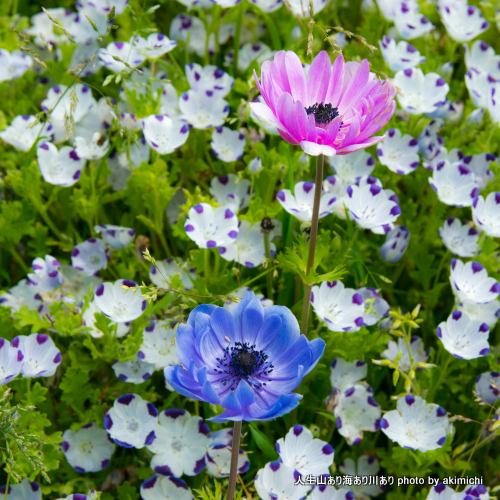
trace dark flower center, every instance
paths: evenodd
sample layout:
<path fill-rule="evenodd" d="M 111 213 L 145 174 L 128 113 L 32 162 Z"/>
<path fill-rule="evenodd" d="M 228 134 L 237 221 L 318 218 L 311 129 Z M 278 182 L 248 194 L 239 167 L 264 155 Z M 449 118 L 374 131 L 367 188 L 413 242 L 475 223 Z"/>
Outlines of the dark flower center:
<path fill-rule="evenodd" d="M 316 124 L 322 124 L 326 125 L 333 121 L 335 118 L 339 116 L 338 107 L 333 107 L 331 103 L 325 104 L 322 101 L 320 104 L 316 103 L 312 106 L 305 108 L 307 115 L 313 114 L 315 118 Z"/>
<path fill-rule="evenodd" d="M 237 386 L 237 382 L 242 379 L 246 380 L 252 385 L 260 387 L 261 383 L 250 379 L 253 375 L 257 377 L 264 376 L 268 376 L 273 370 L 273 365 L 267 362 L 269 356 L 261 350 L 257 351 L 254 346 L 247 343 L 235 342 L 235 345 L 224 349 L 224 358 L 217 358 L 218 364 L 216 371 L 221 374 L 226 374 L 229 376 L 221 381 L 225 387 L 228 382 L 232 385 L 231 390 L 235 390 Z"/>

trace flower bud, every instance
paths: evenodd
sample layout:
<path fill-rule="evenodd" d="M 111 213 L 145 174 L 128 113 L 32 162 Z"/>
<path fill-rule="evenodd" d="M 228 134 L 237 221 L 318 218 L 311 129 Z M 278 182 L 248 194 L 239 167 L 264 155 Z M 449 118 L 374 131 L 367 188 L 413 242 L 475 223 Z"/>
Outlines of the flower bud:
<path fill-rule="evenodd" d="M 258 156 L 252 160 L 249 164 L 248 167 L 250 171 L 251 174 L 256 174 L 263 170 L 262 161 L 260 157 L 261 156 Z"/>

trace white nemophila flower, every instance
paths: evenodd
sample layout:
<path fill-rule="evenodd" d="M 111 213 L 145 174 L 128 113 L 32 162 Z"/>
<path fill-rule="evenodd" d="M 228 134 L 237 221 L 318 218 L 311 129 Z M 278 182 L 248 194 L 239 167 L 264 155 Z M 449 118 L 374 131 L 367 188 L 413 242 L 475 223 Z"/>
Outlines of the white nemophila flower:
<path fill-rule="evenodd" d="M 330 380 L 333 390 L 344 391 L 352 387 L 366 377 L 367 373 L 367 365 L 365 361 L 355 361 L 351 364 L 342 358 L 335 358 L 331 364 L 331 371 Z"/>
<path fill-rule="evenodd" d="M 296 425 L 289 430 L 284 438 L 279 438 L 276 444 L 276 449 L 280 457 L 280 461 L 286 466 L 298 472 L 303 476 L 311 475 L 316 476 L 327 474 L 329 473 L 329 467 L 333 464 L 334 456 L 334 450 L 331 445 L 319 439 L 314 439 L 313 433 L 302 425 Z"/>
<path fill-rule="evenodd" d="M 375 166 L 375 159 L 363 149 L 347 155 L 338 155 L 326 158 L 338 178 L 347 181 L 351 184 L 355 183 L 359 178 L 371 174 Z"/>
<path fill-rule="evenodd" d="M 494 123 L 500 124 L 500 84 L 498 84 L 492 88 L 489 101 L 487 103 L 487 107 L 491 117 Z"/>
<path fill-rule="evenodd" d="M 419 148 L 419 152 L 423 155 L 425 160 L 432 160 L 436 154 L 436 152 L 444 143 L 444 138 L 438 135 L 438 133 L 444 125 L 444 121 L 441 119 L 435 119 L 425 126 L 418 138 Z"/>
<path fill-rule="evenodd" d="M 215 66 L 209 65 L 202 67 L 201 65 L 193 63 L 188 63 L 185 68 L 186 77 L 192 90 L 198 92 L 213 91 L 217 96 L 222 97 L 227 96 L 234 85 L 235 80 L 229 74 Z"/>
<path fill-rule="evenodd" d="M 363 324 L 363 317 L 365 308 L 362 296 L 356 290 L 344 287 L 343 283 L 339 281 L 334 281 L 330 282 L 322 282 L 320 286 L 314 286 L 311 291 L 311 304 L 317 316 L 326 322 L 329 330 L 338 332 L 347 331 L 356 332 Z"/>
<path fill-rule="evenodd" d="M 103 65 L 113 72 L 118 73 L 127 69 L 125 62 L 131 66 L 135 67 L 143 63 L 146 58 L 139 50 L 128 42 L 111 42 L 106 48 L 102 48 L 98 50 L 97 54 Z M 114 56 L 120 58 L 122 61 L 114 59 Z"/>
<path fill-rule="evenodd" d="M 490 372 L 483 373 L 475 380 L 475 390 L 481 398 L 485 401 L 490 404 L 495 404 L 500 395 L 500 373 L 492 371 Z"/>
<path fill-rule="evenodd" d="M 150 115 L 142 120 L 142 125 L 144 137 L 149 145 L 160 154 L 169 154 L 178 149 L 186 142 L 189 134 L 189 127 L 185 120 L 175 118 L 171 118 L 166 115 Z"/>
<path fill-rule="evenodd" d="M 98 31 L 96 31 L 85 15 L 90 13 L 83 12 L 79 12 L 72 20 L 67 27 L 67 30 L 70 34 L 78 46 L 77 48 L 91 46 L 95 47 L 98 35 L 105 36 L 107 27 L 107 18 L 101 15 L 94 16 L 99 24 L 97 24 L 93 21 L 94 25 L 96 26 Z M 94 53 L 93 51 L 90 55 L 89 59 L 91 59 Z"/>
<path fill-rule="evenodd" d="M 159 287 L 170 287 L 171 279 L 175 276 L 179 277 L 185 290 L 190 290 L 194 287 L 193 283 L 197 276 L 194 268 L 187 269 L 183 261 L 179 259 L 175 260 L 173 258 L 169 258 L 162 261 L 156 261 L 157 268 L 152 265 L 149 272 L 149 276 L 153 284 Z"/>
<path fill-rule="evenodd" d="M 109 99 L 105 97 L 101 97 L 97 102 L 83 117 L 79 122 L 74 124 L 74 133 L 75 137 L 83 137 L 88 143 L 92 141 L 96 132 L 100 132 L 101 136 L 107 137 L 108 132 L 117 116 L 116 114 L 107 101 Z M 115 101 L 112 98 L 111 101 Z"/>
<path fill-rule="evenodd" d="M 271 135 L 280 135 L 276 127 L 272 125 L 267 121 L 262 118 L 255 113 L 251 107 L 250 109 L 250 118 L 256 123 L 257 123 L 262 130 Z M 265 101 L 261 95 L 258 95 L 252 102 L 256 103 L 265 104 Z"/>
<path fill-rule="evenodd" d="M 420 54 L 420 52 L 406 41 L 401 41 L 396 44 L 395 40 L 386 35 L 383 38 L 379 43 L 383 57 L 393 71 L 397 71 L 415 67 L 425 62 L 426 58 Z"/>
<path fill-rule="evenodd" d="M 490 327 L 490 329 L 494 327 L 500 317 L 500 301 L 495 299 L 485 304 L 472 304 L 457 302 L 456 309 L 465 313 L 472 320 L 484 322 Z"/>
<path fill-rule="evenodd" d="M 138 356 L 135 359 L 127 361 L 119 362 L 116 361 L 112 366 L 116 376 L 121 380 L 128 383 L 136 384 L 140 384 L 149 378 L 150 378 L 155 369 L 154 365 L 144 361 Z"/>
<path fill-rule="evenodd" d="M 476 40 L 469 49 L 468 44 L 464 43 L 463 46 L 465 53 L 465 63 L 468 70 L 473 70 L 477 72 L 485 72 L 495 79 L 500 79 L 500 55 L 495 54 L 495 49 L 482 40 Z"/>
<path fill-rule="evenodd" d="M 135 230 L 131 228 L 107 224 L 99 224 L 94 227 L 94 231 L 99 234 L 101 234 L 104 241 L 111 246 L 115 250 L 121 249 L 127 247 L 133 240 L 135 236 Z"/>
<path fill-rule="evenodd" d="M 482 195 L 474 199 L 472 209 L 473 219 L 478 228 L 479 228 L 491 237 L 500 237 L 500 193 L 496 192 L 492 192 L 486 197 L 486 201 Z"/>
<path fill-rule="evenodd" d="M 442 447 L 446 440 L 449 424 L 447 413 L 443 408 L 435 404 L 426 404 L 426 401 L 418 396 L 408 395 L 399 399 L 397 405 L 397 410 L 393 410 L 385 414 L 380 423 L 380 427 L 385 434 L 393 441 L 398 443 L 401 447 L 417 450 L 424 452 L 436 449 Z"/>
<path fill-rule="evenodd" d="M 327 3 L 327 0 L 285 0 L 285 6 L 290 9 L 292 13 L 295 17 L 308 18 L 311 16 L 311 6 L 314 14 L 318 14 L 319 12 L 323 10 Z"/>
<path fill-rule="evenodd" d="M 429 179 L 430 185 L 437 194 L 440 201 L 448 205 L 461 207 L 466 206 L 471 206 L 475 197 L 477 197 L 479 191 L 476 179 L 474 175 L 470 169 L 461 163 L 451 163 L 446 160 L 437 163 L 432 175 Z"/>
<path fill-rule="evenodd" d="M 486 270 L 480 263 L 474 262 L 468 262 L 464 264 L 461 260 L 453 258 L 451 264 L 450 282 L 453 290 L 458 297 L 460 301 L 470 304 L 486 304 L 497 298 L 500 292 L 500 286 L 494 278 L 489 278 Z"/>
<path fill-rule="evenodd" d="M 18 348 L 11 346 L 10 342 L 0 337 L 0 385 L 3 385 L 9 382 L 19 375 L 23 364 L 24 354 Z"/>
<path fill-rule="evenodd" d="M 243 155 L 244 148 L 246 143 L 244 134 L 236 130 L 232 130 L 226 127 L 217 127 L 213 132 L 211 146 L 215 156 L 222 161 L 227 162 L 232 162 L 240 159 Z"/>
<path fill-rule="evenodd" d="M 36 310 L 41 304 L 41 298 L 38 292 L 38 288 L 30 280 L 22 279 L 14 286 L 0 296 L 0 306 L 11 308 L 12 313 L 19 312 L 23 306 L 27 306 L 29 310 Z"/>
<path fill-rule="evenodd" d="M 268 13 L 273 12 L 279 9 L 283 4 L 283 0 L 250 0 L 251 4 L 252 3 L 258 7 L 264 12 Z"/>
<path fill-rule="evenodd" d="M 458 42 L 470 41 L 488 28 L 489 24 L 484 18 L 479 8 L 460 2 L 448 2 L 439 9 L 442 21 L 451 37 Z"/>
<path fill-rule="evenodd" d="M 260 156 L 258 156 L 251 160 L 251 161 L 248 166 L 250 173 L 255 175 L 256 174 L 263 170 L 262 161 Z"/>
<path fill-rule="evenodd" d="M 345 459 L 339 466 L 339 472 L 348 476 L 359 476 L 364 477 L 377 476 L 380 471 L 380 463 L 378 459 L 371 455 L 361 455 L 356 462 L 350 458 Z M 369 484 L 365 485 L 361 483 L 362 484 L 354 484 L 350 487 L 355 495 L 356 498 L 360 500 L 368 500 L 372 497 L 378 496 L 385 488 L 375 484 L 371 485 Z"/>
<path fill-rule="evenodd" d="M 89 307 L 82 313 L 82 318 L 86 326 L 91 328 L 90 335 L 94 338 L 99 338 L 103 336 L 103 332 L 96 327 L 95 324 L 96 320 L 95 315 L 97 313 L 102 313 L 101 309 L 96 304 L 95 299 L 89 303 Z M 113 328 L 116 324 L 116 338 L 121 338 L 128 334 L 130 327 L 130 322 L 118 322 L 112 321 L 109 326 Z"/>
<path fill-rule="evenodd" d="M 373 391 L 369 386 L 362 384 L 356 384 L 352 387 L 339 393 L 336 400 L 336 405 L 334 409 L 334 414 L 336 418 L 336 426 L 338 431 L 346 440 L 349 445 L 357 445 L 362 441 L 364 431 L 368 431 L 373 432 L 379 429 L 380 423 L 381 410 L 378 404 L 373 397 Z"/>
<path fill-rule="evenodd" d="M 210 437 L 210 444 L 206 451 L 205 460 L 207 473 L 214 477 L 219 478 L 228 477 L 230 470 L 232 439 L 232 429 L 225 429 L 213 433 Z M 240 474 L 249 470 L 250 462 L 247 454 L 243 449 L 239 449 L 237 468 Z"/>
<path fill-rule="evenodd" d="M 450 252 L 461 257 L 471 257 L 475 256 L 479 249 L 478 241 L 479 239 L 479 232 L 473 227 L 466 224 L 462 225 L 461 220 L 450 217 L 439 230 L 439 235 L 443 243 Z"/>
<path fill-rule="evenodd" d="M 66 85 L 56 85 L 50 88 L 47 93 L 47 98 L 41 102 L 41 106 L 42 110 L 48 113 L 50 110 L 50 120 L 63 123 L 71 116 L 75 123 L 80 122 L 84 117 L 97 103 L 92 94 L 90 87 L 83 84 L 76 84 L 68 88 Z M 72 96 L 76 96 L 76 107 L 74 103 L 75 98 Z"/>
<path fill-rule="evenodd" d="M 388 348 L 381 353 L 382 357 L 389 360 L 394 361 L 401 352 L 401 356 L 398 365 L 403 371 L 408 371 L 411 367 L 407 344 L 403 338 L 398 338 L 397 342 L 392 340 L 388 340 Z M 425 350 L 425 347 L 422 339 L 417 336 L 411 336 L 410 345 L 411 354 L 414 359 L 414 365 L 420 362 L 426 362 L 430 353 L 430 349 Z"/>
<path fill-rule="evenodd" d="M 350 214 L 359 226 L 367 229 L 371 229 L 386 225 L 395 221 L 401 213 L 401 210 L 396 202 L 391 199 L 389 193 L 376 184 L 367 184 L 361 187 L 354 185 L 348 186 L 347 191 L 348 196 L 346 204 Z"/>
<path fill-rule="evenodd" d="M 63 433 L 63 441 L 61 445 L 65 456 L 70 465 L 78 472 L 84 473 L 101 471 L 109 465 L 111 457 L 115 450 L 115 444 L 104 429 L 99 429 L 96 423 L 88 423 L 76 432 L 68 429 Z"/>
<path fill-rule="evenodd" d="M 270 49 L 272 48 L 261 42 L 255 43 L 245 43 L 240 49 L 238 55 L 238 70 L 243 73 L 247 70 L 250 65 L 254 62 L 258 65 L 261 65 L 264 61 L 273 59 L 275 52 Z M 234 51 L 231 50 L 225 57 L 225 66 L 233 66 Z M 270 0 L 279 6 L 281 5 L 282 0 Z"/>
<path fill-rule="evenodd" d="M 463 158 L 463 162 L 473 173 L 476 179 L 479 190 L 484 189 L 490 180 L 492 180 L 494 176 L 493 172 L 489 168 L 491 162 L 497 162 L 499 158 L 494 155 L 487 153 L 481 153 L 483 154 L 470 155 Z"/>
<path fill-rule="evenodd" d="M 111 10 L 114 5 L 115 9 L 115 15 L 122 14 L 129 2 L 129 0 L 77 0 L 76 7 L 79 11 L 87 11 L 88 8 L 91 7 L 102 16 L 107 16 Z"/>
<path fill-rule="evenodd" d="M 97 288 L 94 298 L 96 304 L 103 313 L 113 321 L 120 322 L 130 322 L 142 315 L 146 308 L 147 303 L 139 293 L 123 289 L 122 285 L 133 287 L 137 286 L 133 280 L 121 279 L 111 283 L 109 282 L 103 283 Z"/>
<path fill-rule="evenodd" d="M 75 299 L 78 305 L 82 304 L 86 295 L 89 294 L 89 288 L 91 297 L 96 289 L 102 282 L 102 278 L 95 276 L 89 276 L 84 272 L 77 270 L 70 265 L 61 265 L 61 272 L 64 278 L 63 289 L 63 293 L 65 297 L 73 296 Z"/>
<path fill-rule="evenodd" d="M 75 151 L 78 156 L 85 159 L 90 160 L 96 160 L 101 158 L 108 152 L 109 148 L 109 143 L 108 139 L 99 132 L 95 132 L 93 135 L 91 140 L 89 141 L 82 137 L 75 137 L 74 141 L 75 143 Z"/>
<path fill-rule="evenodd" d="M 178 360 L 176 351 L 176 347 L 174 342 L 175 332 L 167 320 L 161 320 L 159 321 L 153 321 L 143 329 L 143 340 L 140 348 L 137 357 L 155 366 L 155 370 L 160 370 L 168 366 L 178 364 Z"/>
<path fill-rule="evenodd" d="M 462 500 L 460 493 L 455 493 L 454 489 L 439 482 L 437 485 L 431 488 L 427 497 L 426 500 Z"/>
<path fill-rule="evenodd" d="M 149 59 L 156 59 L 176 48 L 177 42 L 168 38 L 167 36 L 160 33 L 151 33 L 146 40 L 139 36 L 132 39 L 132 46 L 140 53 Z"/>
<path fill-rule="evenodd" d="M 419 13 L 417 3 L 415 7 L 406 2 L 395 2 L 398 6 L 395 13 L 394 22 L 396 28 L 400 35 L 404 39 L 413 39 L 418 38 L 429 32 L 435 28 L 425 16 Z"/>
<path fill-rule="evenodd" d="M 472 124 L 475 126 L 479 125 L 482 121 L 484 117 L 484 110 L 483 108 L 479 108 L 474 110 L 469 114 L 467 118 L 467 122 Z"/>
<path fill-rule="evenodd" d="M 64 27 L 68 27 L 71 22 L 73 21 L 77 14 L 64 8 L 57 8 L 47 9 L 46 12 L 40 12 L 31 17 L 31 22 L 32 26 L 26 29 L 27 33 L 35 37 L 34 41 L 36 45 L 43 49 L 47 45 L 60 45 L 68 43 L 68 39 L 61 30 L 56 28 L 56 24 L 49 18 L 49 15 L 57 22 Z"/>
<path fill-rule="evenodd" d="M 128 448 L 134 447 L 139 449 L 152 443 L 155 438 L 155 430 L 158 425 L 158 412 L 153 404 L 144 400 L 139 396 L 135 394 L 126 394 L 115 400 L 113 407 L 106 414 L 104 418 L 104 426 L 112 439 L 119 445 Z"/>
<path fill-rule="evenodd" d="M 459 359 L 475 359 L 479 357 L 487 355 L 490 349 L 488 341 L 489 333 L 489 328 L 487 324 L 480 321 L 471 320 L 466 314 L 459 311 L 454 311 L 448 318 L 446 322 L 442 322 L 437 328 L 437 334 L 446 350 Z"/>
<path fill-rule="evenodd" d="M 377 155 L 381 163 L 386 166 L 392 171 L 401 175 L 405 175 L 415 170 L 419 166 L 418 145 L 418 140 L 405 133 L 403 137 L 399 129 L 391 129 L 387 131 L 387 136 L 377 147 Z"/>
<path fill-rule="evenodd" d="M 21 483 L 17 484 L 9 484 L 7 493 L 6 498 L 9 500 L 42 500 L 42 492 L 39 486 L 36 482 L 30 482 L 29 479 L 24 479 Z M 4 495 L 6 489 L 4 485 L 0 489 L 0 494 Z"/>
<path fill-rule="evenodd" d="M 169 116 L 172 118 L 180 117 L 181 112 L 180 111 L 178 103 L 178 97 L 177 92 L 174 86 L 170 83 L 164 83 L 162 91 L 160 95 L 160 106 L 159 110 L 160 114 Z"/>
<path fill-rule="evenodd" d="M 298 472 L 280 462 L 279 461 L 267 463 L 264 468 L 258 471 L 254 481 L 254 485 L 257 493 L 261 499 L 274 499 L 301 500 L 305 498 L 311 487 L 301 483 L 297 483 L 300 477 Z"/>
<path fill-rule="evenodd" d="M 227 246 L 219 246 L 219 254 L 226 260 L 231 261 L 235 261 L 247 267 L 255 267 L 264 263 L 267 259 L 265 249 L 262 229 L 261 224 L 257 222 L 252 225 L 247 221 L 240 221 L 238 234 L 234 242 Z M 270 255 L 272 259 L 276 251 L 275 243 L 270 242 Z"/>
<path fill-rule="evenodd" d="M 399 88 L 402 94 L 398 93 L 398 102 L 404 110 L 411 114 L 431 113 L 444 103 L 450 87 L 438 73 L 428 73 L 424 75 L 421 69 L 417 68 L 411 68 L 397 72 L 393 80 L 394 85 Z"/>
<path fill-rule="evenodd" d="M 7 143 L 20 150 L 25 152 L 30 150 L 33 145 L 38 138 L 48 138 L 48 140 L 52 140 L 53 128 L 51 124 L 37 123 L 38 119 L 34 116 L 26 115 L 21 115 L 15 117 L 9 126 L 0 132 L 0 138 Z"/>
<path fill-rule="evenodd" d="M 33 62 L 31 56 L 19 50 L 15 50 L 11 52 L 5 49 L 0 49 L 0 82 L 19 78 L 32 66 Z"/>
<path fill-rule="evenodd" d="M 75 246 L 71 254 L 72 264 L 75 269 L 82 271 L 89 275 L 93 275 L 102 269 L 106 269 L 108 257 L 105 250 L 105 242 L 101 239 L 91 238 Z"/>
<path fill-rule="evenodd" d="M 77 154 L 76 150 L 68 146 L 63 146 L 59 151 L 54 144 L 47 142 L 41 142 L 37 148 L 37 160 L 40 171 L 45 181 L 51 184 L 66 187 L 72 186 L 79 180 L 82 170 L 85 166 L 86 161 Z"/>
<path fill-rule="evenodd" d="M 327 484 L 331 475 L 327 474 L 322 479 L 318 479 L 316 485 L 312 490 L 310 494 L 307 496 L 308 500 L 355 500 L 354 494 L 350 491 L 343 488 L 337 490 L 334 485 Z"/>
<path fill-rule="evenodd" d="M 362 296 L 365 306 L 365 312 L 363 316 L 363 324 L 367 326 L 373 326 L 389 314 L 390 308 L 389 304 L 379 295 L 378 291 L 373 288 L 367 287 L 358 288 L 358 293 Z"/>
<path fill-rule="evenodd" d="M 223 207 L 214 208 L 206 203 L 201 203 L 189 209 L 189 217 L 185 222 L 184 228 L 187 234 L 200 248 L 211 248 L 225 246 L 229 246 L 235 240 L 238 235 L 238 220 L 234 214 L 230 209 Z"/>
<path fill-rule="evenodd" d="M 194 497 L 190 489 L 183 480 L 173 477 L 168 477 L 155 474 L 143 482 L 140 489 L 141 498 L 144 500 L 194 500 Z"/>
<path fill-rule="evenodd" d="M 186 15 L 182 13 L 173 19 L 170 25 L 170 38 L 185 42 L 187 46 L 188 52 L 196 54 L 202 58 L 205 52 L 205 47 L 207 34 L 204 23 L 199 17 Z M 209 53 L 212 52 L 215 46 L 215 35 L 210 35 L 208 43 Z M 219 41 L 221 37 L 219 31 Z"/>
<path fill-rule="evenodd" d="M 247 292 L 252 291 L 250 287 L 241 287 L 234 291 L 228 294 L 238 297 L 241 301 L 243 299 Z M 260 293 L 256 293 L 255 296 L 261 303 L 263 307 L 268 307 L 274 305 L 274 302 L 270 299 L 265 298 L 263 294 Z M 223 303 L 223 307 L 229 311 L 233 310 L 237 306 L 237 302 L 232 301 L 229 303 Z"/>
<path fill-rule="evenodd" d="M 240 3 L 241 0 L 210 0 L 215 4 L 220 6 L 223 8 L 228 8 L 233 7 L 239 3 Z"/>
<path fill-rule="evenodd" d="M 333 213 L 342 219 L 346 219 L 346 213 L 348 200 L 347 187 L 356 180 L 347 180 L 343 179 L 337 175 L 332 175 L 327 177 L 323 183 L 323 187 L 324 191 L 328 192 L 335 196 L 336 200 L 332 205 Z M 351 156 L 350 154 L 345 156 Z"/>
<path fill-rule="evenodd" d="M 395 263 L 401 259 L 405 252 L 409 244 L 410 238 L 410 234 L 407 228 L 403 226 L 397 226 L 387 234 L 385 243 L 380 247 L 379 252 L 383 259 L 388 262 Z"/>
<path fill-rule="evenodd" d="M 469 94 L 475 106 L 486 109 L 490 109 L 491 99 L 491 95 L 495 87 L 496 80 L 492 76 L 485 72 L 477 72 L 474 70 L 469 70 L 465 76 L 465 83 L 469 92 Z"/>
<path fill-rule="evenodd" d="M 298 182 L 294 188 L 294 195 L 287 189 L 282 190 L 277 193 L 276 197 L 284 209 L 301 221 L 308 222 L 312 221 L 315 188 L 315 184 L 311 182 Z M 319 218 L 322 218 L 334 212 L 333 205 L 337 198 L 330 192 L 326 192 L 321 195 L 319 211 Z"/>
<path fill-rule="evenodd" d="M 169 409 L 159 413 L 159 424 L 155 430 L 156 438 L 148 448 L 154 455 L 151 462 L 151 468 L 156 472 L 162 475 L 180 477 L 184 474 L 191 476 L 198 474 L 205 468 L 205 454 L 210 441 L 208 436 L 210 429 L 200 416 L 192 416 L 186 410 L 178 409 Z"/>
<path fill-rule="evenodd" d="M 181 117 L 196 129 L 205 129 L 222 126 L 229 113 L 229 106 L 227 102 L 214 91 L 210 90 L 197 92 L 193 90 L 189 90 L 181 95 L 179 102 L 179 106 L 181 113 Z"/>
<path fill-rule="evenodd" d="M 453 148 L 449 152 L 445 146 L 440 145 L 435 149 L 433 158 L 427 161 L 424 160 L 423 165 L 425 168 L 433 172 L 441 162 L 445 161 L 445 160 L 452 164 L 455 163 L 462 163 L 465 157 L 462 151 L 457 148 Z"/>
<path fill-rule="evenodd" d="M 59 350 L 55 345 L 51 338 L 44 334 L 34 333 L 28 336 L 18 336 L 13 339 L 11 343 L 12 347 L 20 350 L 24 356 L 22 363 L 21 372 L 24 378 L 45 377 L 49 377 L 53 375 L 61 361 L 61 354 Z"/>
<path fill-rule="evenodd" d="M 34 259 L 32 265 L 33 273 L 29 273 L 28 277 L 32 283 L 38 287 L 38 289 L 44 292 L 48 292 L 58 287 L 63 284 L 64 278 L 58 269 L 61 265 L 55 258 L 47 254 L 44 259 L 38 258 Z"/>

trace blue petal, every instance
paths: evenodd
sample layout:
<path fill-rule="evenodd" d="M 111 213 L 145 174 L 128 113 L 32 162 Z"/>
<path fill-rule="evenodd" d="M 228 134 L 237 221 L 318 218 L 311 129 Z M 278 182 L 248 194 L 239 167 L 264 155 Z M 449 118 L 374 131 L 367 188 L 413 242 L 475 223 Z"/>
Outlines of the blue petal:
<path fill-rule="evenodd" d="M 291 311 L 287 308 L 283 306 L 272 306 L 264 308 L 264 315 L 265 319 L 272 315 L 278 315 L 282 321 L 282 326 L 279 334 L 275 336 L 274 340 L 267 346 L 266 353 L 272 357 L 273 353 L 281 354 L 284 350 L 287 347 L 300 337 L 300 329 L 297 320 Z"/>
<path fill-rule="evenodd" d="M 273 378 L 271 382 L 267 382 L 266 388 L 268 392 L 273 393 L 277 395 L 281 395 L 286 394 L 293 390 L 300 385 L 304 375 L 305 370 L 303 365 L 299 365 L 292 368 L 290 372 L 291 376 L 289 377 L 280 377 L 278 380 Z"/>
<path fill-rule="evenodd" d="M 220 404 L 220 399 L 218 395 L 214 390 L 210 383 L 207 379 L 207 369 L 208 368 L 204 367 L 198 370 L 198 379 L 200 383 L 201 387 L 201 392 L 206 401 L 212 404 Z"/>
<path fill-rule="evenodd" d="M 311 371 L 316 365 L 319 360 L 322 356 L 324 352 L 326 344 L 323 339 L 317 338 L 309 342 L 310 347 L 312 352 L 312 362 L 309 368 L 305 371 L 304 375 L 306 375 L 311 372 Z"/>
<path fill-rule="evenodd" d="M 241 321 L 241 329 L 242 341 L 247 342 L 251 345 L 253 345 L 258 334 L 264 322 L 264 318 L 263 307 L 259 299 L 255 297 L 248 303 L 242 314 Z"/>
<path fill-rule="evenodd" d="M 251 417 L 244 419 L 247 420 L 271 420 L 282 416 L 288 413 L 298 406 L 299 402 L 302 398 L 302 395 L 294 393 L 289 394 L 280 396 L 276 404 L 267 411 L 260 414 L 256 414 Z"/>
<path fill-rule="evenodd" d="M 274 379 L 274 378 L 283 379 L 294 377 L 297 375 L 298 366 L 302 365 L 307 371 L 312 362 L 312 352 L 309 346 L 309 343 L 305 337 L 306 336 L 300 336 L 298 340 L 295 342 L 278 357 L 275 359 L 271 359 L 274 366 L 274 370 L 269 378 Z"/>
<path fill-rule="evenodd" d="M 224 423 L 228 421 L 242 421 L 243 419 L 243 415 L 241 411 L 242 410 L 231 410 L 227 409 L 222 413 L 214 417 L 206 420 L 218 423 Z"/>
<path fill-rule="evenodd" d="M 222 408 L 230 410 L 241 411 L 241 405 L 235 395 L 234 391 L 229 391 L 229 393 L 222 399 L 220 404 Z"/>
<path fill-rule="evenodd" d="M 203 360 L 207 367 L 214 369 L 219 363 L 216 358 L 223 358 L 224 354 L 222 346 L 218 342 L 216 335 L 212 330 L 207 330 L 200 338 L 199 346 L 198 350 Z"/>
<path fill-rule="evenodd" d="M 210 319 L 210 324 L 211 328 L 215 334 L 221 346 L 226 346 L 228 342 L 226 339 L 226 336 L 229 340 L 234 342 L 235 330 L 235 325 L 233 317 L 230 312 L 223 308 L 224 307 L 220 307 L 214 311 Z"/>
<path fill-rule="evenodd" d="M 277 315 L 271 315 L 266 318 L 255 340 L 256 350 L 265 350 L 268 345 L 272 342 L 279 333 L 282 327 L 282 319 Z"/>
<path fill-rule="evenodd" d="M 249 406 L 255 402 L 255 395 L 254 391 L 246 381 L 247 380 L 241 380 L 239 383 L 237 388 L 235 392 L 235 396 L 242 406 Z"/>
<path fill-rule="evenodd" d="M 180 394 L 186 397 L 198 400 L 204 401 L 204 400 L 199 389 L 201 389 L 198 384 L 198 390 L 189 389 L 184 386 L 178 377 L 179 373 L 179 370 L 188 371 L 177 365 L 175 366 L 170 366 L 165 368 L 164 373 L 166 379 L 173 388 Z"/>
<path fill-rule="evenodd" d="M 177 354 L 180 363 L 186 367 L 190 366 L 191 360 L 198 360 L 200 364 L 202 361 L 195 349 L 195 337 L 194 330 L 189 325 L 180 324 L 177 329 L 175 338 Z"/>
<path fill-rule="evenodd" d="M 187 324 L 192 327 L 195 328 L 197 316 L 199 313 L 203 313 L 210 316 L 217 307 L 217 306 L 210 304 L 204 304 L 197 306 L 190 314 L 187 321 Z"/>
<path fill-rule="evenodd" d="M 252 301 L 255 296 L 254 292 L 248 291 L 245 295 L 243 299 L 231 310 L 231 315 L 233 316 L 235 328 L 235 341 L 242 341 L 242 334 L 241 336 L 242 328 L 242 316 L 244 311 L 248 304 Z"/>

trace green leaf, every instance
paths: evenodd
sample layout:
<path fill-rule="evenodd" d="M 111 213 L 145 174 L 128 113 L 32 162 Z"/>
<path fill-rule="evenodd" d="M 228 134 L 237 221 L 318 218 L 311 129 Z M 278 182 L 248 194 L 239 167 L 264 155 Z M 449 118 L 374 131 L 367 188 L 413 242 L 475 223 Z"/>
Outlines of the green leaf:
<path fill-rule="evenodd" d="M 277 457 L 277 453 L 275 449 L 269 438 L 259 431 L 254 423 L 250 423 L 249 425 L 252 436 L 255 441 L 257 446 L 265 455 L 269 460 L 275 460 Z"/>
<path fill-rule="evenodd" d="M 336 419 L 334 415 L 330 413 L 324 412 L 318 412 L 320 411 L 316 412 L 316 413 L 334 422 L 336 422 Z"/>

